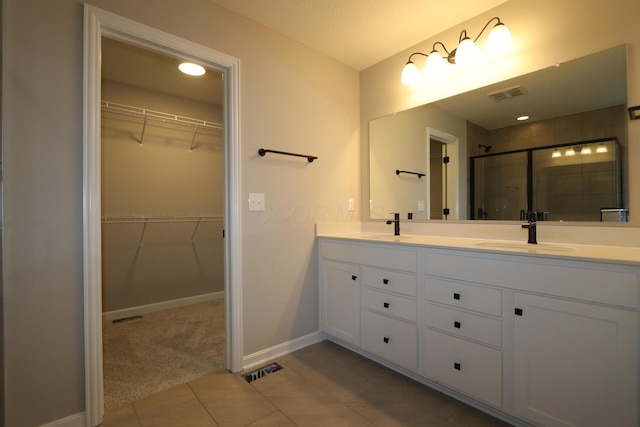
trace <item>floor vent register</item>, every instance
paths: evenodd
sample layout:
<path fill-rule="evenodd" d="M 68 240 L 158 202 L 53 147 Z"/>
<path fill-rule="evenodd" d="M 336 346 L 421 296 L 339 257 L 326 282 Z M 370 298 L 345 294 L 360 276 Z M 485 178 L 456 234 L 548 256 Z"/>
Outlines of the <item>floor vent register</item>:
<path fill-rule="evenodd" d="M 284 368 L 277 363 L 273 363 L 253 371 L 247 374 L 243 375 L 244 379 L 249 383 L 255 380 L 262 378 L 267 375 L 271 373 L 276 372 Z"/>

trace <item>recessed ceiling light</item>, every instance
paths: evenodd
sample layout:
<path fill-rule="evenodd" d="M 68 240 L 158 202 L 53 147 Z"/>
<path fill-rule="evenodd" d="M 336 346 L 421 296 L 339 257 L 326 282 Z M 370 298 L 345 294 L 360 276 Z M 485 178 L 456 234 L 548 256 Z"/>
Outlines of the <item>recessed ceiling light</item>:
<path fill-rule="evenodd" d="M 520 121 L 525 121 L 529 119 L 530 117 L 527 115 L 524 115 L 517 117 L 517 120 Z"/>
<path fill-rule="evenodd" d="M 186 62 L 182 63 L 178 66 L 178 67 L 180 71 L 188 75 L 195 76 L 200 76 L 205 74 L 205 69 L 201 66 L 193 63 Z"/>

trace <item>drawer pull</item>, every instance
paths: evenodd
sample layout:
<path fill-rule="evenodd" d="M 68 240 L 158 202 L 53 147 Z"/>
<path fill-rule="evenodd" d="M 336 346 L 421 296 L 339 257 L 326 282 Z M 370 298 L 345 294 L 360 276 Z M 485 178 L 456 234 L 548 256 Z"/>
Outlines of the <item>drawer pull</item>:
<path fill-rule="evenodd" d="M 454 293 L 453 296 L 454 299 L 456 300 L 460 300 L 460 293 Z"/>
<path fill-rule="evenodd" d="M 515 308 L 515 315 L 520 316 L 524 315 L 523 314 L 523 310 L 520 308 Z"/>
<path fill-rule="evenodd" d="M 383 339 L 384 343 L 389 343 L 389 339 L 388 337 L 384 337 Z"/>
<path fill-rule="evenodd" d="M 383 304 L 384 308 L 389 308 L 390 304 L 388 302 L 384 302 Z"/>
<path fill-rule="evenodd" d="M 457 362 L 455 362 L 454 365 L 454 369 L 460 371 L 461 369 L 461 364 Z"/>
<path fill-rule="evenodd" d="M 458 321 L 454 321 L 454 327 L 458 329 L 462 328 L 461 327 L 461 323 Z"/>
<path fill-rule="evenodd" d="M 354 281 L 357 280 L 357 276 L 356 275 L 352 275 L 351 277 L 353 281 L 354 279 Z"/>
<path fill-rule="evenodd" d="M 389 285 L 389 279 L 384 278 L 383 280 L 383 284 L 387 285 L 388 283 Z"/>

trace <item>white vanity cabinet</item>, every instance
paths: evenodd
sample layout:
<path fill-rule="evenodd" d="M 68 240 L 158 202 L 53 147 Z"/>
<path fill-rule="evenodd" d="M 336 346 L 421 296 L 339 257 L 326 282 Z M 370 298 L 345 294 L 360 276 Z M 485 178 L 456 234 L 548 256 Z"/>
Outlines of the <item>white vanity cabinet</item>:
<path fill-rule="evenodd" d="M 637 426 L 637 351 L 633 337 L 636 336 L 637 319 L 633 311 L 617 308 L 544 296 L 515 293 L 515 306 L 519 313 L 515 318 L 514 344 L 515 348 L 515 413 L 525 418 L 545 426 Z"/>
<path fill-rule="evenodd" d="M 417 371 L 417 280 L 418 258 L 417 251 L 409 248 L 399 248 L 394 246 L 320 240 L 319 246 L 320 258 L 320 322 L 322 331 L 335 338 L 355 346 L 405 369 Z"/>
<path fill-rule="evenodd" d="M 502 293 L 500 289 L 449 280 L 425 274 L 423 281 L 423 306 L 422 375 L 496 407 L 502 407 Z M 429 271 L 429 254 L 425 258 L 425 272 Z M 455 277 L 455 270 L 448 274 Z"/>
<path fill-rule="evenodd" d="M 353 345 L 359 345 L 360 341 L 360 267 L 353 264 L 328 260 L 322 260 L 320 268 L 321 285 L 320 303 L 320 311 L 321 327 L 324 332 Z"/>
<path fill-rule="evenodd" d="M 425 296 L 427 300 L 442 294 L 441 288 L 446 288 L 452 295 L 457 293 L 459 299 L 437 300 L 444 306 L 429 315 L 430 305 L 425 306 L 424 370 L 426 375 L 493 405 L 499 406 L 482 394 L 492 387 L 497 394 L 497 386 L 490 381 L 498 367 L 496 352 L 502 347 L 502 366 L 511 366 L 514 370 L 503 369 L 503 389 L 513 391 L 511 395 L 503 397 L 502 409 L 534 425 L 549 426 L 638 426 L 638 269 L 629 266 L 604 263 L 444 250 L 428 250 L 424 252 Z M 470 390 L 465 381 L 430 368 L 433 358 L 429 356 L 431 328 L 445 330 L 450 347 L 485 366 L 487 377 L 474 379 Z M 463 308 L 471 313 L 477 311 L 483 320 L 476 325 L 482 332 L 464 335 L 446 326 L 452 319 L 438 323 L 444 316 L 437 312 L 449 307 Z M 485 295 L 461 307 L 466 288 L 475 288 L 475 293 Z M 495 328 L 501 314 L 502 346 L 496 339 Z M 488 352 L 493 349 L 494 358 L 481 354 L 477 359 L 474 348 Z M 497 293 L 502 295 L 502 313 L 498 312 Z M 471 343 L 462 346 L 454 341 L 456 336 Z"/>
<path fill-rule="evenodd" d="M 353 349 L 411 377 L 516 424 L 542 426 L 637 426 L 639 420 L 638 321 L 640 266 L 630 262 L 601 261 L 550 255 L 541 256 L 472 249 L 435 247 L 427 245 L 365 242 L 360 240 L 321 238 L 319 242 L 320 264 L 320 322 L 322 331 Z"/>

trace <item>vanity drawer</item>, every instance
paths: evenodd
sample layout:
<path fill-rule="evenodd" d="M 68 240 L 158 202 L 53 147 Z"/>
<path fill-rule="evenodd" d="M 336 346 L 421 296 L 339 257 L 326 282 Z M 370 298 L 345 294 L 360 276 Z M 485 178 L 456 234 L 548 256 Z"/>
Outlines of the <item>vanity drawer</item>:
<path fill-rule="evenodd" d="M 435 331 L 425 328 L 424 335 L 423 369 L 426 376 L 496 407 L 501 407 L 502 395 L 502 355 L 500 351 L 476 344 Z"/>
<path fill-rule="evenodd" d="M 320 239 L 320 256 L 324 259 L 330 259 L 364 265 L 370 265 L 385 268 L 392 268 L 398 270 L 417 273 L 418 263 L 418 251 L 413 249 L 401 248 L 397 248 L 390 245 L 382 245 L 366 244 L 326 239 Z"/>
<path fill-rule="evenodd" d="M 417 326 L 376 313 L 369 310 L 364 310 L 362 321 L 362 348 L 367 351 L 393 363 L 397 365 L 413 371 L 417 371 Z"/>
<path fill-rule="evenodd" d="M 363 292 L 363 306 L 366 308 L 377 311 L 383 314 L 389 314 L 413 322 L 417 322 L 417 301 L 414 299 L 410 299 L 382 292 L 369 288 L 365 288 Z"/>
<path fill-rule="evenodd" d="M 423 321 L 424 325 L 463 337 L 471 339 L 494 346 L 500 347 L 502 343 L 502 322 L 499 320 L 425 302 L 423 305 Z"/>
<path fill-rule="evenodd" d="M 362 272 L 362 282 L 364 285 L 374 287 L 385 290 L 415 297 L 417 294 L 417 278 L 416 274 L 398 272 L 398 271 L 389 270 L 369 267 L 363 267 Z"/>
<path fill-rule="evenodd" d="M 502 304 L 501 291 L 498 289 L 468 284 L 452 281 L 430 276 L 425 276 L 424 281 L 424 296 L 428 300 L 495 316 L 501 316 Z"/>

